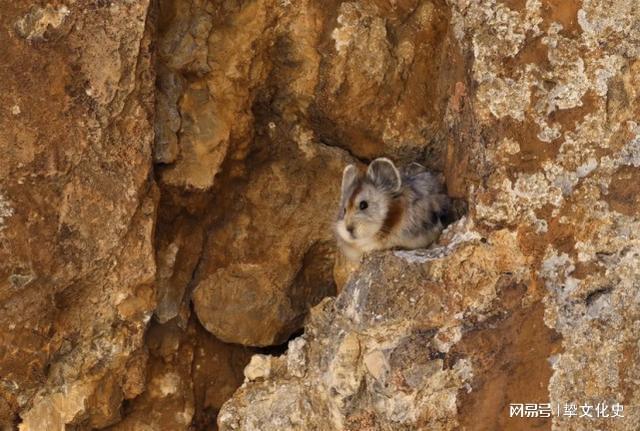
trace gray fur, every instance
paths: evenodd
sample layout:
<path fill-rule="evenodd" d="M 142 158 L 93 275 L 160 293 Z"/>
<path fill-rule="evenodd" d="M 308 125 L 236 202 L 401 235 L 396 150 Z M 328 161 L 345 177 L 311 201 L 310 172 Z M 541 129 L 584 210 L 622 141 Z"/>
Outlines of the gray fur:
<path fill-rule="evenodd" d="M 367 170 L 367 177 L 377 188 L 391 193 L 395 193 L 399 191 L 402 185 L 401 176 L 399 172 L 391 160 L 384 158 L 378 158 L 371 162 Z"/>
<path fill-rule="evenodd" d="M 343 171 L 343 175 L 341 187 L 341 201 L 342 203 L 349 191 L 353 189 L 357 180 L 358 180 L 359 174 L 357 167 L 352 164 L 350 164 L 345 167 Z"/>
<path fill-rule="evenodd" d="M 450 219 L 451 203 L 450 199 L 445 193 L 441 178 L 428 172 L 421 164 L 413 163 L 406 167 L 400 172 L 388 158 L 378 158 L 369 165 L 366 175 L 361 174 L 353 165 L 348 166 L 343 173 L 340 208 L 335 227 L 339 245 L 346 256 L 353 260 L 358 259 L 367 251 L 395 248 L 412 249 L 426 247 L 436 240 L 443 228 L 443 221 Z M 362 202 L 367 202 L 362 210 Z"/>

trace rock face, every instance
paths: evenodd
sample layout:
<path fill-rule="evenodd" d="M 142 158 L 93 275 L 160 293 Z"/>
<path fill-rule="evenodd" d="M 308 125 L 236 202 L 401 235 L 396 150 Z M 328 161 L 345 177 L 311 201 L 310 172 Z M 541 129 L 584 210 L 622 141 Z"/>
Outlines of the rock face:
<path fill-rule="evenodd" d="M 174 321 L 164 324 L 152 324 L 147 333 L 146 342 L 149 353 L 149 358 L 146 368 L 146 385 L 143 393 L 123 407 L 123 420 L 108 429 L 115 431 L 142 430 L 173 430 L 210 429 L 222 404 L 231 396 L 243 379 L 242 369 L 253 352 L 248 348 L 223 344 L 206 331 L 193 319 L 186 328 L 182 328 Z"/>
<path fill-rule="evenodd" d="M 440 246 L 428 251 L 382 253 L 369 258 L 350 278 L 341 294 L 314 308 L 303 336 L 290 342 L 286 356 L 264 358 L 244 371 L 249 380 L 222 409 L 217 422 L 223 430 L 283 429 L 399 430 L 404 429 L 587 429 L 636 430 L 640 425 L 636 363 L 640 360 L 637 328 L 640 321 L 640 261 L 638 227 L 639 134 L 637 85 L 640 49 L 640 11 L 633 2 L 535 2 L 459 1 L 436 5 L 450 14 L 449 27 L 458 53 L 451 53 L 452 63 L 464 58 L 463 75 L 451 86 L 443 123 L 449 132 L 445 168 L 450 194 L 469 196 L 470 215 L 452 227 Z M 510 403 L 552 403 L 552 417 L 510 418 Z M 343 3 L 336 21 L 353 23 L 355 35 L 375 31 L 375 20 L 360 29 Z M 579 418 L 565 415 L 565 405 L 575 404 L 577 409 Z"/>
<path fill-rule="evenodd" d="M 491 328 L 517 344 L 522 328 L 536 323 L 532 320 L 515 329 L 508 321 L 513 315 L 522 311 L 518 303 L 525 299 L 526 287 L 521 285 L 528 275 L 526 257 L 517 251 L 517 234 L 504 230 L 495 231 L 487 239 L 461 223 L 458 227 L 464 229 L 451 235 L 450 244 L 425 252 L 381 253 L 368 258 L 337 299 L 331 298 L 314 308 L 303 336 L 291 341 L 286 356 L 265 358 L 268 365 L 259 367 L 262 372 L 254 372 L 253 360 L 244 372 L 252 382 L 243 386 L 225 406 L 219 418 L 220 429 L 267 429 L 272 426 L 284 430 L 321 429 L 452 429 L 456 426 L 457 402 L 461 388 L 471 388 L 481 362 L 495 360 L 475 346 L 470 352 L 461 348 L 472 333 Z M 538 353 L 543 362 L 535 378 L 513 383 L 530 396 L 544 399 L 545 393 L 540 390 L 540 381 L 549 377 L 549 366 L 543 361 L 553 345 L 553 331 L 546 329 L 537 334 L 542 339 L 536 344 L 545 350 Z M 483 347 L 498 348 L 499 339 L 487 342 Z M 532 312 L 539 320 L 543 314 Z M 453 267 L 460 268 L 457 272 L 449 271 Z"/>
<path fill-rule="evenodd" d="M 204 326 L 223 341 L 258 346 L 280 344 L 301 326 L 309 307 L 334 291 L 331 275 L 335 248 L 330 224 L 334 209 L 329 207 L 339 193 L 339 183 L 333 180 L 339 178 L 344 159 L 336 150 L 320 148 L 304 168 L 282 158 L 258 167 L 249 174 L 250 180 L 241 193 L 229 196 L 232 205 L 207 240 L 197 275 L 198 283 L 193 296 L 195 311 Z M 320 215 L 319 203 L 326 205 L 326 211 Z"/>
<path fill-rule="evenodd" d="M 640 343 L 640 189 L 640 11 L 635 0 L 539 0 L 211 1 L 205 0 L 0 2 L 0 151 L 0 407 L 0 428 L 24 430 L 169 430 L 210 429 L 237 430 L 411 430 L 640 429 Z M 377 156 L 418 161 L 445 174 L 449 195 L 467 200 L 469 210 L 431 250 L 393 251 L 371 255 L 353 273 L 333 268 L 337 253 L 331 231 L 344 164 L 366 162 Z M 552 417 L 510 418 L 510 403 L 552 403 Z M 564 416 L 565 405 L 592 406 L 591 418 Z"/>
<path fill-rule="evenodd" d="M 283 342 L 300 327 L 308 308 L 335 291 L 332 275 L 335 246 L 330 227 L 335 215 L 341 172 L 347 162 L 392 153 L 401 158 L 420 158 L 431 166 L 442 165 L 445 144 L 440 125 L 446 102 L 442 92 L 447 88 L 436 81 L 438 64 L 431 59 L 444 56 L 448 11 L 426 2 L 387 8 L 357 3 L 336 4 L 327 10 L 324 2 L 305 1 L 297 4 L 268 0 L 243 3 L 172 0 L 158 3 L 159 76 L 155 152 L 160 188 L 180 197 L 160 206 L 160 213 L 189 214 L 170 220 L 170 233 L 161 232 L 162 256 L 175 259 L 186 236 L 203 245 L 200 260 L 190 259 L 184 270 L 169 264 L 168 283 L 162 282 L 158 317 L 163 321 L 177 315 L 184 292 L 192 288 L 194 308 L 202 325 L 223 341 L 263 347 Z M 172 285 L 177 276 L 194 273 L 192 286 L 187 288 L 190 279 L 181 276 L 179 292 Z"/>
<path fill-rule="evenodd" d="M 219 417 L 220 429 L 265 429 L 272 425 L 284 430 L 313 429 L 379 430 L 394 429 L 456 429 L 462 425 L 473 428 L 477 423 L 471 415 L 480 413 L 488 429 L 508 429 L 504 415 L 510 395 L 524 394 L 533 402 L 543 402 L 547 396 L 544 384 L 552 373 L 546 359 L 557 347 L 558 335 L 542 324 L 543 309 L 539 304 L 531 304 L 525 283 L 529 275 L 526 256 L 517 252 L 517 235 L 507 230 L 498 230 L 483 238 L 466 220 L 447 233 L 447 244 L 425 252 L 381 253 L 368 258 L 337 299 L 328 299 L 313 310 L 304 335 L 290 342 L 286 356 L 266 358 L 268 373 L 256 373 L 248 366 L 245 373 L 251 382 L 244 385 L 225 406 Z M 503 376 L 492 367 L 509 366 L 509 374 Z M 528 425 L 540 426 L 541 421 L 532 420 Z M 512 348 L 501 351 L 506 341 Z M 509 383 L 507 376 L 519 376 Z"/>
<path fill-rule="evenodd" d="M 5 1 L 0 3 L 2 27 L 0 42 L 5 59 L 0 69 L 0 150 L 3 156 L 0 172 L 0 343 L 0 420 L 4 429 L 13 429 L 21 416 L 20 430 L 59 430 L 72 421 L 86 428 L 101 428 L 118 420 L 120 404 L 144 391 L 144 382 L 137 377 L 145 369 L 143 336 L 155 305 L 153 286 L 155 271 L 153 233 L 158 192 L 151 179 L 153 131 L 153 72 L 150 47 L 152 34 L 147 18 L 148 2 L 121 3 L 108 8 L 86 1 L 42 5 Z"/>

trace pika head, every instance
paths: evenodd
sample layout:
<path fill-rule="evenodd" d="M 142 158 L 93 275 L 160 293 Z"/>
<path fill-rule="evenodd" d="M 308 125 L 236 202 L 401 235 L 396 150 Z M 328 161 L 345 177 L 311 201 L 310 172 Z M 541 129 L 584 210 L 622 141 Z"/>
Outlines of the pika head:
<path fill-rule="evenodd" d="M 402 186 L 400 173 L 391 160 L 384 158 L 378 158 L 369 165 L 365 173 L 361 172 L 353 165 L 349 165 L 344 169 L 342 181 L 340 207 L 335 229 L 339 239 L 356 248 L 365 250 L 372 249 L 378 235 L 384 228 L 389 215 L 392 201 L 400 191 Z"/>

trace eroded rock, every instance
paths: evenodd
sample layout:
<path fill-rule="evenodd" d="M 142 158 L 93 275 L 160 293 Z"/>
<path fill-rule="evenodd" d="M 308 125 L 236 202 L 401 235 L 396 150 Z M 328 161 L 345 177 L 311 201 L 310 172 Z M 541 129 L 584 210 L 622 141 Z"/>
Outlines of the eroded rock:
<path fill-rule="evenodd" d="M 515 235 L 506 231 L 497 231 L 484 243 L 468 232 L 458 232 L 450 244 L 423 254 L 414 252 L 380 253 L 370 257 L 352 277 L 337 299 L 327 299 L 314 309 L 302 337 L 291 342 L 286 356 L 270 358 L 270 373 L 245 384 L 224 407 L 219 416 L 220 429 L 262 429 L 277 425 L 281 429 L 359 429 L 364 424 L 375 429 L 457 429 L 458 393 L 474 383 L 473 362 L 451 350 L 470 327 L 490 318 L 500 321 L 511 311 L 498 312 L 503 287 L 516 285 L 526 279 L 526 259 L 519 248 Z M 273 408 L 277 405 L 296 407 L 287 409 Z M 451 266 L 463 269 L 457 272 L 450 271 Z"/>
<path fill-rule="evenodd" d="M 299 328 L 309 307 L 334 290 L 331 269 L 336 251 L 329 225 L 333 221 L 341 169 L 355 158 L 394 153 L 399 159 L 418 158 L 432 167 L 443 163 L 443 137 L 436 134 L 446 106 L 447 77 L 438 75 L 438 65 L 432 62 L 452 40 L 446 31 L 450 10 L 427 0 L 394 7 L 353 2 L 332 10 L 314 0 L 296 4 L 264 0 L 245 4 L 170 1 L 160 3 L 160 73 L 156 157 L 161 187 L 183 190 L 183 194 L 210 193 L 210 200 L 196 212 L 207 232 L 201 259 L 193 280 L 195 312 L 205 327 L 223 341 L 260 346 L 282 343 Z M 180 240 L 171 233 L 161 243 L 174 244 Z M 192 215 L 189 203 L 173 201 Z"/>
<path fill-rule="evenodd" d="M 304 335 L 305 374 L 287 371 L 288 356 L 272 358 L 271 377 L 246 383 L 223 408 L 218 421 L 221 429 L 249 430 L 277 425 L 281 429 L 497 429 L 590 429 L 633 430 L 638 428 L 636 367 L 627 366 L 640 360 L 637 344 L 638 299 L 637 202 L 637 132 L 638 98 L 634 85 L 638 63 L 638 12 L 629 1 L 607 6 L 598 1 L 566 2 L 560 7 L 537 2 L 451 2 L 450 29 L 458 43 L 452 61 L 463 59 L 464 72 L 450 88 L 444 122 L 449 131 L 445 173 L 452 195 L 468 195 L 470 206 L 469 219 L 452 230 L 459 234 L 443 238 L 441 246 L 425 251 L 385 253 L 371 257 L 349 280 L 336 300 L 327 300 L 313 310 Z M 371 41 L 386 32 L 370 17 L 368 29 L 353 30 L 370 13 L 363 4 L 343 3 L 339 29 L 332 36 L 343 54 L 355 36 Z M 577 418 L 554 414 L 548 418 L 509 418 L 509 403 L 548 403 L 564 412 L 565 403 L 591 406 L 593 418 Z M 371 59 L 372 86 L 389 45 L 381 44 Z M 597 416 L 597 406 L 608 405 L 608 417 Z M 618 417 L 611 417 L 612 405 L 618 405 Z"/>
<path fill-rule="evenodd" d="M 223 219 L 209 237 L 204 249 L 203 260 L 198 269 L 198 282 L 193 295 L 195 310 L 200 320 L 206 328 L 222 340 L 241 344 L 262 346 L 280 344 L 300 327 L 309 307 L 334 291 L 331 276 L 335 246 L 331 229 L 334 202 L 339 193 L 339 183 L 333 180 L 339 177 L 345 160 L 338 150 L 319 147 L 313 160 L 296 166 L 295 161 L 282 159 L 254 168 L 255 172 L 249 172 L 249 183 L 236 194 L 229 197 L 232 202 Z M 296 148 L 289 148 L 296 155 Z"/>
<path fill-rule="evenodd" d="M 223 408 L 217 421 L 222 429 L 470 429 L 481 424 L 489 429 L 638 430 L 638 360 L 639 282 L 638 218 L 640 15 L 635 1 L 443 1 L 437 0 L 320 2 L 163 0 L 155 3 L 90 1 L 0 4 L 5 63 L 0 71 L 0 236 L 0 426 L 11 429 L 180 429 L 212 427 L 219 409 L 240 383 L 251 352 L 262 359 L 246 369 L 247 381 Z M 400 161 L 415 159 L 444 172 L 450 195 L 469 200 L 470 213 L 430 249 L 373 254 L 357 272 L 332 270 L 336 250 L 330 230 L 343 165 L 385 155 Z M 509 418 L 509 403 L 624 404 L 623 418 Z M 217 340 L 263 347 L 286 341 L 302 327 L 309 309 L 316 304 L 301 336 L 289 341 L 286 355 L 274 356 Z M 321 300 L 337 286 L 344 287 L 338 298 Z"/>
<path fill-rule="evenodd" d="M 123 410 L 124 419 L 108 429 L 115 430 L 164 430 L 168 431 L 198 429 L 210 429 L 214 426 L 216 414 L 222 405 L 243 380 L 242 370 L 253 352 L 241 346 L 227 345 L 217 340 L 203 329 L 195 320 L 191 320 L 186 328 L 182 328 L 174 321 L 163 324 L 153 324 L 149 330 L 146 341 L 149 351 L 149 357 L 144 385 L 144 391 L 137 397 L 127 403 Z"/>
<path fill-rule="evenodd" d="M 63 429 L 68 426 L 103 427 L 119 420 L 121 400 L 139 394 L 134 375 L 141 368 L 130 364 L 143 348 L 143 335 L 155 305 L 152 285 L 154 280 L 153 233 L 158 192 L 150 179 L 152 168 L 150 160 L 152 144 L 153 72 L 150 47 L 152 30 L 147 21 L 148 2 L 126 3 L 91 10 L 87 1 L 70 4 L 55 3 L 30 6 L 25 3 L 3 2 L 0 7 L 4 31 L 0 37 L 6 59 L 0 75 L 0 148 L 4 156 L 0 176 L 0 299 L 3 311 L 0 316 L 0 364 L 3 426 L 24 430 Z"/>

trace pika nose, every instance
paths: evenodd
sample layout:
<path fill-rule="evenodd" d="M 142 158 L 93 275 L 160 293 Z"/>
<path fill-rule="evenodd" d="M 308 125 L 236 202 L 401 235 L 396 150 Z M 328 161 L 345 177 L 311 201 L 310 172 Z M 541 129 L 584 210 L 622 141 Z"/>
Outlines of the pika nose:
<path fill-rule="evenodd" d="M 354 236 L 354 226 L 352 225 L 347 225 L 346 230 L 347 228 L 347 230 L 351 236 Z"/>

